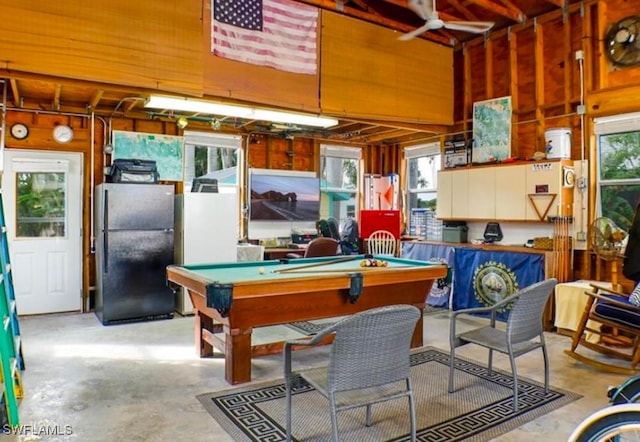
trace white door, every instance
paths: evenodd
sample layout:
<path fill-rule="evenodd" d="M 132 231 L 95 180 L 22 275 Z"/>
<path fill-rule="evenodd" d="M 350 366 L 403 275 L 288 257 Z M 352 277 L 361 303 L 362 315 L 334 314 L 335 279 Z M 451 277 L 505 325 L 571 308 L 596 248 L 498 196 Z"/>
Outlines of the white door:
<path fill-rule="evenodd" d="M 82 154 L 35 151 L 5 150 L 2 183 L 4 205 L 10 255 L 17 306 L 20 315 L 73 311 L 81 310 L 82 301 L 82 255 L 81 251 L 82 243 L 81 221 L 82 207 Z"/>

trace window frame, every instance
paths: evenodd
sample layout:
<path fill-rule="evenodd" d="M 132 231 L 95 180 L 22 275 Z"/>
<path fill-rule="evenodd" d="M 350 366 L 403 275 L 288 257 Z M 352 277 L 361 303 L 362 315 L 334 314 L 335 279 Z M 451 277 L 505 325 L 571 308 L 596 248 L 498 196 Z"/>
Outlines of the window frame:
<path fill-rule="evenodd" d="M 187 171 L 190 166 L 189 161 L 195 162 L 195 147 L 205 147 L 209 149 L 207 162 L 209 162 L 210 149 L 221 149 L 234 150 L 237 157 L 236 172 L 236 179 L 234 184 L 229 184 L 219 183 L 219 187 L 223 187 L 230 190 L 234 188 L 237 193 L 239 187 L 242 182 L 242 172 L 244 169 L 244 157 L 242 151 L 242 136 L 236 135 L 190 131 L 185 131 L 183 135 L 185 136 L 184 175 L 183 181 L 185 189 L 190 189 L 192 181 L 196 176 L 195 172 L 192 177 Z M 188 158 L 189 153 L 192 158 Z M 211 172 L 209 169 L 207 173 Z"/>
<path fill-rule="evenodd" d="M 403 154 L 406 166 L 405 169 L 404 186 L 407 197 L 405 211 L 407 219 L 410 219 L 411 210 L 412 208 L 410 203 L 411 199 L 411 195 L 416 194 L 431 192 L 435 193 L 437 199 L 437 190 L 438 186 L 437 179 L 437 173 L 442 170 L 442 151 L 440 142 L 438 141 L 414 146 L 404 147 Z M 435 172 L 435 181 L 433 187 L 416 187 L 414 188 L 410 187 L 410 172 L 409 164 L 411 160 L 428 157 L 437 157 L 437 166 Z"/>
<path fill-rule="evenodd" d="M 326 187 L 320 186 L 321 195 L 330 192 L 337 192 L 353 194 L 355 206 L 353 217 L 358 219 L 361 205 L 361 198 L 363 170 L 362 148 L 349 146 L 320 144 L 320 153 L 319 176 L 322 183 L 323 171 L 323 166 L 325 158 L 331 158 L 345 160 L 355 160 L 357 169 L 356 174 L 356 185 L 355 189 L 340 188 L 332 187 Z M 348 207 L 346 207 L 345 217 L 349 217 Z M 342 220 L 338 220 L 341 224 Z"/>
<path fill-rule="evenodd" d="M 596 218 L 604 216 L 602 204 L 603 189 L 607 187 L 618 186 L 636 186 L 640 187 L 640 178 L 606 179 L 601 178 L 603 174 L 602 165 L 603 160 L 601 144 L 603 137 L 614 135 L 629 133 L 636 133 L 640 134 L 640 111 L 634 113 L 622 114 L 605 117 L 594 118 L 594 131 L 596 138 L 596 185 L 595 208 Z M 621 228 L 625 229 L 629 226 L 621 225 Z M 635 211 L 636 205 L 631 209 Z M 640 198 L 636 203 L 640 202 Z"/>

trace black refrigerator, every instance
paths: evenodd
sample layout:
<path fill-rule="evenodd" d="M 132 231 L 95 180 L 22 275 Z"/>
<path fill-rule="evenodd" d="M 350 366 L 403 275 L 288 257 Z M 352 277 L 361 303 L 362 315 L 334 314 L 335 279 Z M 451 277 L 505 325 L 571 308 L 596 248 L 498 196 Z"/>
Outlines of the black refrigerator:
<path fill-rule="evenodd" d="M 95 313 L 104 325 L 133 320 L 168 318 L 172 317 L 175 305 L 173 293 L 166 283 L 166 267 L 174 262 L 174 189 L 173 185 L 106 183 L 97 186 L 95 193 L 96 280 Z"/>

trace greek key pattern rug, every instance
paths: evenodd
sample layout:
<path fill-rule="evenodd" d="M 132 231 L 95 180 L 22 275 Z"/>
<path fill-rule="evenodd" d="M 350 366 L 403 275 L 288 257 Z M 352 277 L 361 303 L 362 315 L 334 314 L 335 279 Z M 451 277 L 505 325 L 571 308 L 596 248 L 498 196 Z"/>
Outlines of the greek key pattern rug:
<path fill-rule="evenodd" d="M 545 394 L 543 384 L 519 376 L 519 411 L 513 411 L 512 378 L 510 373 L 494 369 L 491 375 L 487 374 L 486 366 L 458 357 L 455 363 L 455 392 L 451 394 L 447 391 L 449 355 L 439 349 L 425 347 L 412 354 L 411 359 L 419 441 L 440 442 L 469 441 L 484 442 L 496 437 L 580 398 L 577 394 L 554 388 Z M 251 441 L 272 442 L 285 440 L 285 389 L 282 379 L 198 396 L 199 400 L 216 421 L 237 441 Z M 340 412 L 338 418 L 341 441 L 409 441 L 408 404 L 406 398 L 373 405 L 373 426 L 364 426 L 364 408 Z M 293 437 L 299 441 L 331 441 L 331 427 L 328 402 L 301 378 L 297 378 L 293 399 Z"/>
<path fill-rule="evenodd" d="M 299 321 L 286 324 L 288 327 L 300 333 L 308 336 L 312 336 L 316 334 L 321 331 L 321 330 L 334 324 L 335 321 L 328 322 L 316 321 Z M 448 308 L 434 307 L 426 305 L 423 311 L 423 315 L 428 315 L 446 312 L 448 312 Z"/>

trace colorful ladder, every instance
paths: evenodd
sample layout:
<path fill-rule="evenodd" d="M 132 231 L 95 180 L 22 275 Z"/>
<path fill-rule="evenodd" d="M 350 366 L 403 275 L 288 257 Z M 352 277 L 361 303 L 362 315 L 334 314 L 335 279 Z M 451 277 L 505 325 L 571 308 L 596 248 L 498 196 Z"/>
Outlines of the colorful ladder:
<path fill-rule="evenodd" d="M 0 278 L 0 371 L 2 378 L 2 400 L 4 404 L 9 425 L 14 426 L 19 425 L 18 406 L 18 399 L 23 398 L 23 392 L 20 373 L 24 368 L 17 311 L 13 284 L 12 271 L 10 263 L 6 226 L 2 197 L 0 193 L 0 263 L 1 269 Z"/>

